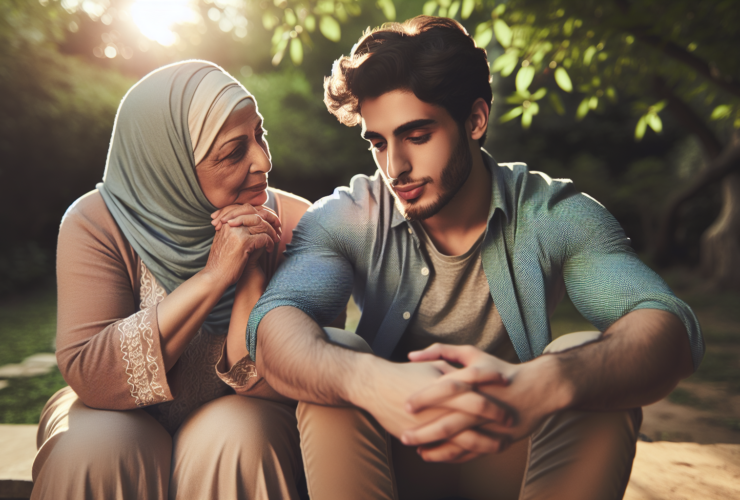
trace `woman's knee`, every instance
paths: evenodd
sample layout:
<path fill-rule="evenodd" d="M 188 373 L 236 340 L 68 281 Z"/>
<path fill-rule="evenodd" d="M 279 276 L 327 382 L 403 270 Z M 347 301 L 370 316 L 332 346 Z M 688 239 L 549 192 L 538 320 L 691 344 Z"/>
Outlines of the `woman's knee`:
<path fill-rule="evenodd" d="M 355 333 L 345 330 L 332 327 L 325 327 L 324 330 L 330 342 L 332 343 L 351 350 L 368 353 L 373 353 L 372 349 L 364 339 Z"/>

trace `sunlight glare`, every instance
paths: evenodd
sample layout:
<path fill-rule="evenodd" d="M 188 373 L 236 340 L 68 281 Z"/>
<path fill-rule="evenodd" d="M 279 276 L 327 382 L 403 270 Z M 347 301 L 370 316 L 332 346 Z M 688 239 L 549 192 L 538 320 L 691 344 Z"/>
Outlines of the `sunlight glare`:
<path fill-rule="evenodd" d="M 129 9 L 134 22 L 144 36 L 159 43 L 164 46 L 169 46 L 177 42 L 177 34 L 171 30 L 175 25 L 188 23 L 195 24 L 199 22 L 199 15 L 193 4 L 192 0 L 136 0 Z"/>

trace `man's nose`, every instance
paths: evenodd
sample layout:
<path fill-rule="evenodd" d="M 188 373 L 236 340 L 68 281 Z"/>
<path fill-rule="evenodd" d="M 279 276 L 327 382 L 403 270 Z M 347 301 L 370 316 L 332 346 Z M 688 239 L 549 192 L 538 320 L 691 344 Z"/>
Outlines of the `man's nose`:
<path fill-rule="evenodd" d="M 389 178 L 396 179 L 400 177 L 405 173 L 410 170 L 410 165 L 401 147 L 392 146 L 389 144 L 387 148 L 387 167 L 386 172 Z"/>

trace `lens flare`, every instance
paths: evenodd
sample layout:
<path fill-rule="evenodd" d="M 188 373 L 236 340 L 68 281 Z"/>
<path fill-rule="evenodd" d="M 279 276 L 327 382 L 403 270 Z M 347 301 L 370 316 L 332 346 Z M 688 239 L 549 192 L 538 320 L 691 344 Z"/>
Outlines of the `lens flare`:
<path fill-rule="evenodd" d="M 170 46 L 177 42 L 178 36 L 173 30 L 175 25 L 190 23 L 194 24 L 199 22 L 199 14 L 191 0 L 137 0 L 130 6 L 130 11 L 133 21 L 144 36 L 165 46 Z"/>

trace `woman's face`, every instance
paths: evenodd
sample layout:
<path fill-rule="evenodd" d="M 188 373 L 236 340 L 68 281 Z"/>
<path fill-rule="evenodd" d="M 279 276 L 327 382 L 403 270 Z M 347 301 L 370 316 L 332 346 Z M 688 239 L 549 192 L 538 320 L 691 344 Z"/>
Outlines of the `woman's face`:
<path fill-rule="evenodd" d="M 266 132 L 263 128 L 263 119 L 257 110 L 255 101 L 250 98 L 239 103 L 229 116 L 216 137 L 207 155 L 196 167 L 196 175 L 203 193 L 210 202 L 219 209 L 234 204 L 248 203 L 255 206 L 263 205 L 268 200 L 266 191 L 268 172 L 272 169 L 269 148 L 264 136 Z"/>

